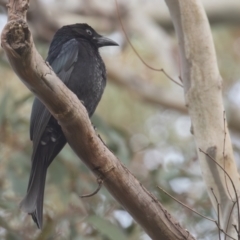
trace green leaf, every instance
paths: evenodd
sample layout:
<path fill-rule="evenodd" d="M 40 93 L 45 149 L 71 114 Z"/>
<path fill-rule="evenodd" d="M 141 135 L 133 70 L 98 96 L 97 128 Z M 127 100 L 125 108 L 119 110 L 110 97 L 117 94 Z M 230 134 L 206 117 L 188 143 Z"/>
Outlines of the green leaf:
<path fill-rule="evenodd" d="M 114 225 L 110 222 L 100 217 L 96 216 L 90 216 L 85 220 L 98 230 L 98 232 L 105 236 L 106 237 L 111 240 L 126 240 L 127 238 L 125 234 L 116 226 Z"/>

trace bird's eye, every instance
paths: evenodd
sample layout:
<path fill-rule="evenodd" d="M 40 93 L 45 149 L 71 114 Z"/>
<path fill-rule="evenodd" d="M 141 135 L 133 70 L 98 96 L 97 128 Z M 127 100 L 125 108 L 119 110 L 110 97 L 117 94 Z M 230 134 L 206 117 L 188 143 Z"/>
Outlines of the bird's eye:
<path fill-rule="evenodd" d="M 88 29 L 86 30 L 87 34 L 91 36 L 92 35 L 92 31 Z"/>

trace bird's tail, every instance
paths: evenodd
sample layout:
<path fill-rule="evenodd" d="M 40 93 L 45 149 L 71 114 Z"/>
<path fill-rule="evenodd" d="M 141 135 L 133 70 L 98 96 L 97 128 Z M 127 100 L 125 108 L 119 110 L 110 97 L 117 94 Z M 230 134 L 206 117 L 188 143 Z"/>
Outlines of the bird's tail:
<path fill-rule="evenodd" d="M 47 166 L 45 159 L 41 158 L 41 154 L 37 154 L 38 156 L 32 162 L 32 167 L 30 176 L 29 181 L 27 193 L 24 199 L 21 201 L 20 205 L 20 209 L 29 214 L 31 214 L 34 221 L 37 225 L 39 229 L 42 229 L 43 217 L 43 205 L 44 193 L 46 176 L 47 170 Z"/>

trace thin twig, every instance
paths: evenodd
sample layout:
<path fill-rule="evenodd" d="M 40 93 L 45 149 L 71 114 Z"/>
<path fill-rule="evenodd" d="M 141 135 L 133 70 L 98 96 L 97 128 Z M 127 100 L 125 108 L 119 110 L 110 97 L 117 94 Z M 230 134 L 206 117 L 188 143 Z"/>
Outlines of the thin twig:
<path fill-rule="evenodd" d="M 216 196 L 212 187 L 211 190 L 217 204 L 217 210 L 218 224 L 219 227 L 218 228 L 219 231 L 218 232 L 219 236 L 219 240 L 221 240 L 221 235 L 219 234 L 221 234 L 220 230 L 221 226 L 220 221 L 220 205 Z"/>
<path fill-rule="evenodd" d="M 234 200 L 233 205 L 230 212 L 227 223 L 226 230 L 227 232 L 229 224 L 230 220 L 234 207 L 236 203 L 236 200 L 235 202 Z M 226 234 L 224 240 L 226 240 L 226 236 L 227 238 Z"/>
<path fill-rule="evenodd" d="M 91 197 L 98 193 L 101 188 L 103 182 L 104 181 L 100 178 L 97 179 L 98 185 L 98 186 L 96 190 L 92 193 L 80 196 L 80 198 L 84 198 Z"/>
<path fill-rule="evenodd" d="M 235 229 L 238 235 L 238 240 L 240 239 L 240 237 L 239 230 L 238 230 L 236 225 L 233 225 L 233 226 Z"/>
<path fill-rule="evenodd" d="M 207 153 L 205 152 L 200 148 L 199 147 L 199 151 L 203 153 L 207 156 L 210 158 L 208 159 L 210 159 L 218 165 L 216 166 L 219 166 L 224 172 L 228 177 L 233 187 L 235 195 L 237 205 L 238 215 L 238 226 L 240 226 L 240 215 L 239 217 L 240 210 L 238 198 L 237 191 L 232 179 L 224 168 L 213 158 Z"/>
<path fill-rule="evenodd" d="M 224 235 L 234 240 L 238 240 L 232 237 L 223 230 L 224 229 L 219 228 L 220 231 L 224 234 L 226 234 Z"/>
<path fill-rule="evenodd" d="M 195 210 L 189 207 L 180 201 L 175 198 L 163 189 L 161 187 L 157 186 L 158 188 L 171 198 L 186 208 L 195 213 L 201 217 L 202 217 L 210 221 L 215 223 L 219 230 L 220 231 L 224 234 L 230 238 L 234 240 L 236 240 L 236 239 L 232 237 L 228 234 L 221 228 L 220 227 L 218 224 L 219 223 L 215 220 L 205 216 L 201 214 Z"/>
<path fill-rule="evenodd" d="M 160 72 L 164 72 L 163 73 L 165 76 L 176 84 L 180 86 L 181 87 L 183 87 L 183 85 L 172 78 L 167 74 L 163 68 L 155 68 L 146 63 L 145 61 L 140 55 L 131 42 L 127 34 L 123 25 L 119 11 L 118 1 L 116 0 L 115 0 L 117 12 L 119 21 L 123 32 L 127 41 L 131 47 L 132 49 L 139 59 L 145 66 L 154 71 Z"/>
<path fill-rule="evenodd" d="M 239 237 L 239 232 L 236 225 L 234 223 L 233 226 L 235 229 L 238 235 L 238 239 Z"/>
<path fill-rule="evenodd" d="M 195 210 L 191 208 L 175 198 L 163 189 L 161 187 L 157 186 L 158 188 L 171 198 L 175 201 L 177 202 L 186 208 L 195 213 L 203 218 L 204 218 L 210 221 L 215 223 L 216 224 L 217 224 L 216 220 L 212 219 L 201 214 Z"/>

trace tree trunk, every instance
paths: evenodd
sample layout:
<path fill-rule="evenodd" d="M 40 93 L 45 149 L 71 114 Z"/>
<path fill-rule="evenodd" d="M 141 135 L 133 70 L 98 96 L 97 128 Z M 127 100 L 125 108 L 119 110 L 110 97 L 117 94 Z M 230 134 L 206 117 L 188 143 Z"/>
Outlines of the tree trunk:
<path fill-rule="evenodd" d="M 218 69 L 215 51 L 212 37 L 207 17 L 200 0 L 165 0 L 169 8 L 178 39 L 181 61 L 181 70 L 184 87 L 185 99 L 192 123 L 192 131 L 194 135 L 199 159 L 203 177 L 212 203 L 218 215 L 221 228 L 230 235 L 236 239 L 238 238 L 234 225 L 239 229 L 239 209 L 238 202 L 239 186 L 239 176 L 234 158 L 230 137 L 225 119 L 225 115 L 222 98 L 222 79 Z M 232 183 L 226 174 L 227 172 L 231 177 Z M 223 167 L 221 169 L 218 164 Z M 232 182 L 234 183 L 234 188 Z"/>

